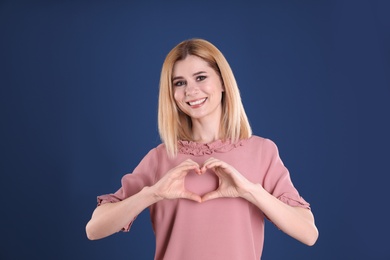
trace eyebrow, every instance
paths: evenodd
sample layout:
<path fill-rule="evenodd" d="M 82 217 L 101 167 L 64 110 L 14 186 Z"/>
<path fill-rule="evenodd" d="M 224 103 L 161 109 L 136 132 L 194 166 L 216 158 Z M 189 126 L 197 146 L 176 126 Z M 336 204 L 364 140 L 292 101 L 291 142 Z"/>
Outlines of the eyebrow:
<path fill-rule="evenodd" d="M 196 76 L 204 73 L 208 73 L 205 71 L 200 71 L 195 73 L 191 76 Z M 178 79 L 183 79 L 183 77 L 181 76 L 175 76 L 177 77 L 173 77 L 172 80 L 173 81 L 177 80 Z"/>

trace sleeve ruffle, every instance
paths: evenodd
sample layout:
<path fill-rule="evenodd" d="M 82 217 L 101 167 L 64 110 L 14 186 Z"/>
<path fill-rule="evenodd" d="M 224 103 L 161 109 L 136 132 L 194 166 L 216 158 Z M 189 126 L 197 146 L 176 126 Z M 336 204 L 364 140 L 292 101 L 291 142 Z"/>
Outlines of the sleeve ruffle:
<path fill-rule="evenodd" d="M 278 197 L 278 199 L 284 203 L 290 206 L 295 207 L 300 207 L 305 208 L 311 210 L 310 206 L 311 205 L 307 202 L 301 197 L 294 194 L 284 194 Z M 264 216 L 272 223 L 273 223 L 271 219 L 266 215 Z M 278 229 L 280 228 L 275 225 Z"/>
<path fill-rule="evenodd" d="M 97 197 L 97 206 L 104 205 L 102 204 L 109 203 L 115 203 L 121 201 L 121 199 L 120 199 L 113 194 L 105 194 L 107 195 L 102 195 Z M 135 219 L 135 217 L 131 222 L 122 228 L 121 231 L 128 232 L 129 232 L 130 229 Z"/>
<path fill-rule="evenodd" d="M 99 206 L 106 203 L 113 203 L 121 201 L 120 199 L 113 194 L 105 194 L 107 195 L 102 195 L 97 197 L 97 206 Z"/>
<path fill-rule="evenodd" d="M 284 203 L 291 206 L 296 207 L 300 207 L 308 209 L 312 209 L 310 207 L 310 204 L 307 202 L 301 197 L 295 194 L 284 194 L 278 197 L 278 199 Z"/>

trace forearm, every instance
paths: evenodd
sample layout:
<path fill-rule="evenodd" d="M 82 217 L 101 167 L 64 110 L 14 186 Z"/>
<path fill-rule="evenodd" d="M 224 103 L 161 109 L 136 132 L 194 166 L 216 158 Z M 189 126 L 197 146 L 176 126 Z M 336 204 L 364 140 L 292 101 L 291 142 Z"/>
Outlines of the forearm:
<path fill-rule="evenodd" d="M 242 197 L 246 199 L 255 205 L 279 228 L 285 233 L 307 245 L 313 245 L 316 241 L 318 237 L 318 231 L 315 225 L 312 213 L 309 209 L 298 207 L 294 207 L 287 205 L 269 193 L 259 184 L 249 184 L 247 190 Z"/>
<path fill-rule="evenodd" d="M 153 189 L 150 187 L 145 187 L 138 193 L 122 201 L 114 203 L 106 203 L 96 208 L 92 215 L 91 220 L 87 223 L 86 228 L 87 237 L 92 240 L 101 239 L 119 231 L 133 220 L 139 214 L 146 208 L 160 200 L 154 193 Z"/>

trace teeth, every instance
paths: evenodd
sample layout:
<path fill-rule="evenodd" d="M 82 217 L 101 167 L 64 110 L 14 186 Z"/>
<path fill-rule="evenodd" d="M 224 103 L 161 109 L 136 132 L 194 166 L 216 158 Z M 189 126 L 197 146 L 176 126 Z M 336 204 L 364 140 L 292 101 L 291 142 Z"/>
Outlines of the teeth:
<path fill-rule="evenodd" d="M 203 98 L 203 99 L 191 102 L 188 103 L 192 106 L 197 105 L 198 105 L 202 103 L 207 99 L 205 98 Z"/>

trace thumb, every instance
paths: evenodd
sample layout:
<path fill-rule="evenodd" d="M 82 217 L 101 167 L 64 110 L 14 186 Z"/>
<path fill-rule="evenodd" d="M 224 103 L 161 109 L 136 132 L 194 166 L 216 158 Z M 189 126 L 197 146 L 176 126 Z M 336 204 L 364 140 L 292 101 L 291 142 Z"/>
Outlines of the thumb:
<path fill-rule="evenodd" d="M 216 191 L 212 191 L 206 194 L 201 198 L 202 202 L 203 202 L 214 199 L 219 198 L 220 198 L 220 196 L 218 192 Z"/>
<path fill-rule="evenodd" d="M 192 200 L 198 202 L 202 202 L 202 198 L 198 195 L 194 193 L 190 192 L 186 192 L 184 193 L 182 198 Z"/>

